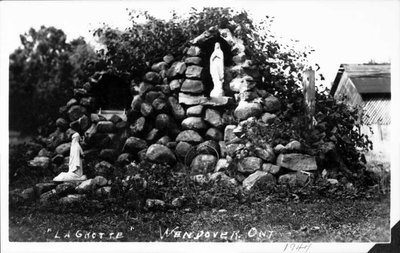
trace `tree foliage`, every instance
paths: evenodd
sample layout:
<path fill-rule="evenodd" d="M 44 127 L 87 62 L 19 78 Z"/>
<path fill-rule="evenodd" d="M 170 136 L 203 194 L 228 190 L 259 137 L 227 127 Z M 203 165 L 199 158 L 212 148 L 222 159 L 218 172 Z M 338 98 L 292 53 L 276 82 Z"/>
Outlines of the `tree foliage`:
<path fill-rule="evenodd" d="M 79 38 L 74 40 L 69 43 L 66 40 L 66 35 L 62 30 L 52 27 L 47 27 L 43 26 L 38 30 L 32 28 L 26 33 L 20 36 L 22 46 L 14 51 L 10 56 L 9 80 L 10 86 L 10 128 L 28 133 L 35 133 L 39 127 L 45 127 L 58 116 L 58 107 L 65 104 L 66 100 L 72 96 L 73 87 L 82 79 L 87 78 L 88 73 L 85 73 L 86 65 L 91 61 L 95 60 L 96 56 L 92 47 L 85 42 L 83 38 Z"/>

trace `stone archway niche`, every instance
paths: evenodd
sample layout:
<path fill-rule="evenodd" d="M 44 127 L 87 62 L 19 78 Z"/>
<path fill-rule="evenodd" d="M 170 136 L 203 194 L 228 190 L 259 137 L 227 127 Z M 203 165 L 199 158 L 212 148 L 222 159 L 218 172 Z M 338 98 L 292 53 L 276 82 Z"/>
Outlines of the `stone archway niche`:
<path fill-rule="evenodd" d="M 203 59 L 203 67 L 204 67 L 203 71 L 202 80 L 205 86 L 204 95 L 208 98 L 210 93 L 213 88 L 213 84 L 210 72 L 210 59 L 211 55 L 214 51 L 215 43 L 220 43 L 221 49 L 223 53 L 224 57 L 224 67 L 229 67 L 233 64 L 232 57 L 231 46 L 223 38 L 218 35 L 215 35 L 198 45 L 201 50 L 202 54 L 201 55 Z"/>
<path fill-rule="evenodd" d="M 223 29 L 211 28 L 189 42 L 190 46 L 187 51 L 187 57 L 201 57 L 202 68 L 201 80 L 203 87 L 201 93 L 197 92 L 190 92 L 183 81 L 183 88 L 179 94 L 179 103 L 189 105 L 201 104 L 206 105 L 221 106 L 225 105 L 231 101 L 237 91 L 236 89 L 231 89 L 231 80 L 243 75 L 243 66 L 246 60 L 245 48 L 241 39 L 234 37 L 231 31 L 227 28 Z M 224 55 L 224 80 L 223 87 L 225 95 L 220 98 L 210 98 L 209 95 L 214 86 L 212 80 L 209 67 L 210 65 L 210 57 L 214 50 L 216 42 L 220 43 L 221 49 Z M 186 80 L 191 78 L 186 76 Z M 194 89 L 192 84 L 192 89 Z"/>
<path fill-rule="evenodd" d="M 94 92 L 98 100 L 97 107 L 97 113 L 103 116 L 107 119 L 113 115 L 118 115 L 124 120 L 126 120 L 126 110 L 130 108 L 130 103 L 132 100 L 132 96 L 130 90 L 129 84 L 121 78 L 117 76 L 109 74 L 103 74 L 98 82 L 98 83 Z"/>

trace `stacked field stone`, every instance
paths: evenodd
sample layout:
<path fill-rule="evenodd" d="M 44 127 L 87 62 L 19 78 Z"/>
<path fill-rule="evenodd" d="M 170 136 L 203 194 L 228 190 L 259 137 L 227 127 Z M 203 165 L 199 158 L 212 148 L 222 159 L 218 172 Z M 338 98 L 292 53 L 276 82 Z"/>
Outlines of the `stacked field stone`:
<path fill-rule="evenodd" d="M 235 180 L 242 185 L 245 190 L 251 190 L 256 186 L 270 187 L 278 183 L 283 184 L 287 184 L 293 187 L 303 186 L 311 181 L 312 177 L 312 173 L 317 170 L 317 165 L 315 157 L 303 153 L 302 145 L 297 141 L 292 141 L 284 146 L 280 144 L 274 147 L 265 142 L 257 145 L 249 141 L 243 141 L 240 137 L 243 133 L 243 126 L 256 120 L 255 116 L 241 122 L 237 125 L 230 125 L 226 126 L 224 134 L 224 144 L 226 145 L 221 159 L 219 160 L 214 172 L 215 174 L 220 173 L 226 170 L 232 162 L 232 157 L 236 157 L 241 158 L 234 165 L 237 169 L 238 174 L 235 176 Z M 268 122 L 265 126 L 268 127 Z"/>
<path fill-rule="evenodd" d="M 32 167 L 57 167 L 56 172 L 68 170 L 68 158 L 72 133 L 78 132 L 85 136 L 85 142 L 82 146 L 84 150 L 86 160 L 100 160 L 95 164 L 93 177 L 99 176 L 111 181 L 115 171 L 135 160 L 146 160 L 153 163 L 165 163 L 173 165 L 177 162 L 182 162 L 189 166 L 192 179 L 200 183 L 212 180 L 244 188 L 250 190 L 260 184 L 272 185 L 277 182 L 294 185 L 304 185 L 310 176 L 307 172 L 317 170 L 315 157 L 301 154 L 301 145 L 296 142 L 272 148 L 267 142 L 264 146 L 254 147 L 252 152 L 241 152 L 250 149 L 251 143 L 246 143 L 240 138 L 243 125 L 255 119 L 265 123 L 266 127 L 277 119 L 281 105 L 279 100 L 260 88 L 261 79 L 258 70 L 246 56 L 243 41 L 234 37 L 228 29 L 218 29 L 215 26 L 191 41 L 190 45 L 184 50 L 184 57 L 176 59 L 171 55 L 166 55 L 162 61 L 153 64 L 150 71 L 145 74 L 139 84 L 131 83 L 132 102 L 126 118 L 117 115 L 107 118 L 96 112 L 96 98 L 92 91 L 106 73 L 96 73 L 87 83 L 74 90 L 74 96 L 60 111 L 61 116 L 56 123 L 58 129 L 46 139 L 46 146 L 31 163 Z M 209 60 L 204 58 L 203 48 L 206 42 L 217 36 L 224 39 L 231 48 L 232 58 L 232 65 L 225 67 L 224 92 L 232 95 L 219 98 L 207 98 L 205 94 L 205 70 Z M 229 166 L 236 166 L 239 173 L 236 178 L 230 178 L 225 172 Z M 243 157 L 234 165 L 232 157 L 239 153 Z M 81 183 L 84 185 L 93 183 L 93 178 Z"/>

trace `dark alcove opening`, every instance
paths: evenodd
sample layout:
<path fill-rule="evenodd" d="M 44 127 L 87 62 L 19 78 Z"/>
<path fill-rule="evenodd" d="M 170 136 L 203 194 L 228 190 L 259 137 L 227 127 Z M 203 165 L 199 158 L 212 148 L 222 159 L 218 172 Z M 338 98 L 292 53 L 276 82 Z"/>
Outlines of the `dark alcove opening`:
<path fill-rule="evenodd" d="M 204 86 L 205 90 L 204 93 L 207 97 L 208 96 L 213 88 L 213 84 L 211 76 L 209 66 L 210 68 L 210 59 L 211 55 L 214 51 L 215 43 L 219 42 L 224 55 L 224 65 L 225 67 L 230 66 L 233 64 L 232 58 L 233 56 L 231 51 L 231 47 L 223 38 L 219 36 L 216 36 L 209 39 L 200 45 L 198 46 L 200 47 L 202 52 L 203 66 L 204 67 L 202 75 L 202 79 Z"/>
<path fill-rule="evenodd" d="M 130 90 L 129 84 L 121 78 L 117 76 L 108 74 L 104 74 L 99 81 L 94 92 L 98 100 L 98 109 L 107 110 L 121 110 L 128 109 L 132 100 L 132 96 Z"/>

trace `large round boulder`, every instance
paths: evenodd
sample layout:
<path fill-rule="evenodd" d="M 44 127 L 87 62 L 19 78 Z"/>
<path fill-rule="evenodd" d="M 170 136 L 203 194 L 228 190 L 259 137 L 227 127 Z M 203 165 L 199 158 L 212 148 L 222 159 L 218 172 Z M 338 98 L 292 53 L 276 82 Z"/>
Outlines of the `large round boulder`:
<path fill-rule="evenodd" d="M 187 113 L 188 116 L 201 116 L 203 111 L 204 106 L 202 105 L 194 105 L 196 106 L 192 106 L 188 108 L 186 113 Z"/>
<path fill-rule="evenodd" d="M 66 106 L 69 108 L 73 106 L 78 104 L 78 101 L 74 98 L 70 99 L 67 103 Z"/>
<path fill-rule="evenodd" d="M 212 125 L 214 127 L 218 128 L 223 126 L 223 120 L 219 112 L 213 109 L 210 109 L 210 108 L 206 110 L 205 115 L 205 121 L 206 121 Z"/>
<path fill-rule="evenodd" d="M 37 194 L 40 195 L 55 188 L 56 188 L 57 184 L 53 182 L 49 182 L 45 183 L 40 183 L 36 184 L 34 188 Z"/>
<path fill-rule="evenodd" d="M 203 141 L 203 139 L 196 131 L 192 130 L 187 130 L 180 132 L 176 138 L 176 140 L 177 142 L 182 141 L 192 143 L 199 143 Z"/>
<path fill-rule="evenodd" d="M 96 164 L 94 169 L 95 171 L 95 175 L 98 176 L 102 176 L 106 178 L 108 178 L 112 175 L 114 171 L 114 167 L 110 163 L 105 161 L 102 161 Z M 94 179 L 89 179 L 92 180 Z M 95 183 L 94 181 L 93 184 Z"/>
<path fill-rule="evenodd" d="M 176 98 L 171 96 L 171 97 L 168 98 L 168 105 L 170 106 L 172 113 L 176 120 L 177 119 L 182 119 L 184 118 L 186 113 L 185 112 L 184 108 L 181 105 Z"/>
<path fill-rule="evenodd" d="M 65 143 L 60 145 L 55 149 L 55 152 L 64 156 L 70 155 L 69 154 L 71 146 L 71 143 Z"/>
<path fill-rule="evenodd" d="M 179 90 L 181 86 L 181 82 L 177 79 L 172 80 L 169 84 L 170 90 L 173 91 Z"/>
<path fill-rule="evenodd" d="M 83 106 L 90 108 L 94 108 L 96 104 L 96 99 L 93 97 L 85 97 L 80 99 L 80 104 Z"/>
<path fill-rule="evenodd" d="M 257 117 L 262 113 L 262 109 L 261 104 L 254 102 L 240 101 L 238 106 L 237 107 L 234 112 L 235 117 L 240 120 L 244 120 L 251 117 Z"/>
<path fill-rule="evenodd" d="M 131 161 L 132 159 L 132 155 L 128 153 L 123 153 L 119 155 L 116 161 L 117 164 L 121 166 L 126 165 L 128 165 Z"/>
<path fill-rule="evenodd" d="M 151 104 L 146 102 L 142 103 L 141 106 L 140 111 L 142 115 L 146 117 L 150 116 L 153 112 L 154 109 L 153 108 Z"/>
<path fill-rule="evenodd" d="M 67 130 L 69 125 L 67 121 L 68 120 L 66 120 L 63 118 L 58 118 L 56 121 L 56 125 L 59 129 L 63 131 Z"/>
<path fill-rule="evenodd" d="M 211 172 L 213 172 L 215 168 L 216 162 L 217 164 L 217 159 L 214 155 L 206 154 L 199 154 L 193 159 L 190 166 L 191 172 L 191 174 L 201 174 Z"/>
<path fill-rule="evenodd" d="M 276 181 L 275 177 L 271 174 L 267 172 L 263 171 L 256 171 L 247 177 L 243 182 L 243 188 L 248 191 L 250 191 L 256 188 L 257 187 L 261 189 L 269 188 L 271 189 L 275 184 L 276 186 Z"/>
<path fill-rule="evenodd" d="M 261 118 L 262 122 L 266 123 L 267 124 L 271 124 L 275 122 L 277 118 L 278 117 L 274 114 L 270 114 L 272 113 L 264 112 L 266 113 L 262 114 Z"/>
<path fill-rule="evenodd" d="M 275 154 L 272 147 L 269 145 L 264 145 L 264 147 L 263 148 L 259 147 L 256 147 L 254 151 L 255 155 L 263 160 L 267 162 L 275 162 Z"/>
<path fill-rule="evenodd" d="M 161 78 L 159 74 L 155 72 L 147 72 L 144 77 L 144 80 L 148 82 L 153 84 L 157 84 L 161 82 Z"/>
<path fill-rule="evenodd" d="M 176 145 L 175 152 L 178 157 L 183 160 L 186 156 L 188 153 L 193 147 L 192 145 L 186 142 L 181 141 Z"/>
<path fill-rule="evenodd" d="M 279 184 L 288 185 L 291 187 L 302 187 L 306 185 L 310 180 L 310 176 L 309 175 L 302 172 L 297 172 L 295 173 L 289 173 L 279 176 L 278 182 Z"/>
<path fill-rule="evenodd" d="M 232 80 L 229 85 L 230 89 L 235 92 L 241 92 L 249 90 L 255 87 L 256 83 L 252 77 L 250 76 L 245 76 L 241 77 L 237 77 Z"/>
<path fill-rule="evenodd" d="M 162 61 L 163 62 L 159 62 L 152 65 L 151 69 L 156 72 L 159 72 L 163 70 L 167 70 L 168 68 L 168 64 L 166 62 Z"/>
<path fill-rule="evenodd" d="M 147 144 L 145 140 L 135 137 L 129 137 L 126 141 L 124 146 L 123 149 L 124 152 L 136 152 L 139 150 L 147 148 Z"/>
<path fill-rule="evenodd" d="M 201 49 L 199 47 L 195 46 L 191 46 L 187 51 L 187 55 L 192 57 L 199 56 L 201 53 Z"/>
<path fill-rule="evenodd" d="M 67 196 L 68 194 L 72 194 L 76 193 L 75 187 L 78 186 L 73 183 L 66 182 L 58 185 L 57 185 L 55 189 L 57 194 L 61 197 Z"/>
<path fill-rule="evenodd" d="M 158 112 L 162 112 L 166 111 L 168 107 L 167 103 L 164 98 L 159 98 L 161 97 L 157 98 L 152 102 L 152 104 L 153 108 Z"/>
<path fill-rule="evenodd" d="M 167 74 L 168 78 L 172 79 L 183 75 L 185 73 L 186 69 L 186 64 L 183 62 L 174 62 L 167 72 Z"/>
<path fill-rule="evenodd" d="M 187 78 L 196 79 L 200 79 L 202 74 L 203 68 L 199 66 L 193 65 L 189 66 L 188 66 L 186 70 L 185 75 Z"/>
<path fill-rule="evenodd" d="M 209 154 L 218 155 L 220 154 L 219 145 L 217 141 L 211 140 L 207 140 L 197 145 L 196 150 L 197 154 Z"/>
<path fill-rule="evenodd" d="M 269 112 L 274 112 L 280 110 L 281 106 L 279 99 L 273 96 L 269 96 L 263 100 L 264 106 L 264 111 Z"/>
<path fill-rule="evenodd" d="M 219 141 L 223 140 L 223 133 L 219 130 L 215 128 L 209 128 L 206 133 L 205 136 L 206 139 L 210 139 L 212 140 Z"/>
<path fill-rule="evenodd" d="M 78 105 L 72 105 L 68 111 L 68 114 L 70 121 L 74 121 L 79 119 L 79 118 L 87 113 L 87 111 L 85 107 Z"/>
<path fill-rule="evenodd" d="M 146 137 L 146 141 L 152 143 L 153 143 L 159 138 L 161 134 L 161 130 L 156 128 L 153 128 L 147 135 Z"/>
<path fill-rule="evenodd" d="M 185 59 L 185 63 L 188 65 L 201 65 L 202 63 L 202 59 L 199 57 L 188 57 Z"/>
<path fill-rule="evenodd" d="M 117 155 L 117 150 L 113 149 L 102 149 L 99 154 L 99 158 L 100 158 L 104 160 L 112 163 L 116 160 L 118 153 Z"/>
<path fill-rule="evenodd" d="M 183 129 L 198 130 L 202 130 L 207 128 L 205 121 L 200 117 L 189 117 L 185 119 L 184 119 L 181 124 Z"/>
<path fill-rule="evenodd" d="M 224 140 L 227 144 L 228 143 L 236 138 L 237 138 L 234 132 L 234 130 L 235 130 L 237 126 L 235 125 L 228 125 L 225 127 L 224 134 Z"/>
<path fill-rule="evenodd" d="M 315 157 L 309 155 L 297 153 L 292 153 L 288 154 L 281 154 L 278 156 L 276 164 L 279 166 L 286 168 L 293 171 L 314 171 L 318 169 Z"/>
<path fill-rule="evenodd" d="M 145 128 L 146 121 L 145 117 L 138 117 L 140 118 L 136 119 L 132 125 L 130 125 L 130 131 L 132 135 L 137 135 L 142 133 Z"/>
<path fill-rule="evenodd" d="M 159 114 L 156 116 L 155 123 L 155 127 L 160 130 L 164 130 L 162 131 L 169 129 L 172 125 L 172 121 L 171 117 L 167 114 Z"/>
<path fill-rule="evenodd" d="M 238 166 L 238 171 L 242 173 L 253 173 L 258 170 L 261 170 L 262 168 L 263 160 L 257 157 L 246 157 L 239 161 Z"/>
<path fill-rule="evenodd" d="M 47 169 L 49 168 L 51 163 L 51 159 L 48 157 L 44 157 L 38 156 L 33 159 L 34 160 L 29 161 L 28 165 L 31 167 L 43 169 Z"/>
<path fill-rule="evenodd" d="M 109 133 L 114 131 L 115 130 L 115 126 L 113 122 L 109 121 L 99 121 L 96 126 L 97 132 L 102 133 Z"/>
<path fill-rule="evenodd" d="M 57 130 L 49 135 L 49 136 L 45 141 L 46 146 L 51 150 L 54 150 L 57 146 L 70 140 L 70 137 L 68 137 L 67 133 L 62 131 L 59 129 L 57 129 Z"/>
<path fill-rule="evenodd" d="M 181 91 L 183 92 L 192 93 L 199 94 L 197 93 L 202 93 L 204 90 L 204 86 L 202 81 L 200 80 L 198 80 L 186 79 L 183 83 L 181 87 Z"/>
<path fill-rule="evenodd" d="M 163 145 L 159 144 L 153 144 L 147 149 L 146 153 L 146 157 L 150 162 L 159 163 L 167 163 L 172 164 L 176 162 L 176 158 L 173 152 L 167 147 Z"/>
<path fill-rule="evenodd" d="M 141 95 L 135 95 L 132 100 L 131 105 L 131 109 L 134 111 L 140 111 L 141 109 L 141 104 L 143 103 L 143 99 L 142 99 Z"/>
<path fill-rule="evenodd" d="M 39 152 L 37 156 L 50 157 L 54 156 L 52 155 L 54 154 L 50 151 L 44 148 L 42 148 Z"/>

